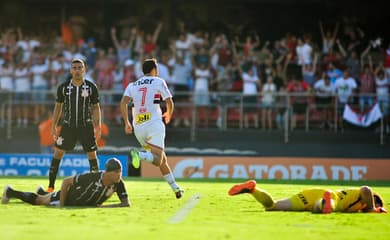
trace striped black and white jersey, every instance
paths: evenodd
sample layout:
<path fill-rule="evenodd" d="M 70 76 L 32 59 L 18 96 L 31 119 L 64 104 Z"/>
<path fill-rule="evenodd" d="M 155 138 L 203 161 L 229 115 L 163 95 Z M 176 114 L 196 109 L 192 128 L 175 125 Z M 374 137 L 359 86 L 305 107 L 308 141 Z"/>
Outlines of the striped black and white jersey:
<path fill-rule="evenodd" d="M 88 123 L 92 123 L 92 105 L 99 103 L 99 94 L 97 86 L 92 82 L 86 79 L 84 79 L 83 83 L 79 86 L 74 86 L 72 83 L 71 78 L 60 85 L 57 89 L 56 103 L 63 103 L 62 112 L 62 124 L 66 124 L 70 127 L 83 127 Z"/>
<path fill-rule="evenodd" d="M 101 204 L 111 197 L 114 192 L 116 192 L 119 199 L 129 198 L 122 180 L 118 183 L 108 186 L 104 186 L 102 181 L 104 172 L 98 172 L 96 173 L 88 173 L 80 174 L 75 176 L 73 184 L 69 189 L 65 203 L 66 206 L 96 206 L 99 204 Z"/>

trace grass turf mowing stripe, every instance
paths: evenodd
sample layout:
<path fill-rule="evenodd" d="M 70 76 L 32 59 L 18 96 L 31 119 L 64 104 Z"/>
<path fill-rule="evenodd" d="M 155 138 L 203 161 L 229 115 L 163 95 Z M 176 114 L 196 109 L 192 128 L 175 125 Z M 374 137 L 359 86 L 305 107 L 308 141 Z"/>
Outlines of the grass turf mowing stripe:
<path fill-rule="evenodd" d="M 184 219 L 192 210 L 197 204 L 199 201 L 201 197 L 201 194 L 195 194 L 190 198 L 182 208 L 178 211 L 169 219 L 168 223 L 172 224 L 176 224 L 182 222 Z"/>

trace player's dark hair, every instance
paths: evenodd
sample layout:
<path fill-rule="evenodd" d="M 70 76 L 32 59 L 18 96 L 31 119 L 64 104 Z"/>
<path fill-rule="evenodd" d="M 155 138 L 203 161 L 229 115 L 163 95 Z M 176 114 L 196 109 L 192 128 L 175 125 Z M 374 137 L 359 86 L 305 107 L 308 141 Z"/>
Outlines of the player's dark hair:
<path fill-rule="evenodd" d="M 76 58 L 72 60 L 71 63 L 72 64 L 76 63 L 80 63 L 84 65 L 85 68 L 86 66 L 86 65 L 85 61 L 79 58 Z"/>
<path fill-rule="evenodd" d="M 122 165 L 120 161 L 116 158 L 115 157 L 113 158 L 109 158 L 111 159 L 107 160 L 106 165 L 105 163 L 106 172 L 119 170 L 122 169 Z"/>
<path fill-rule="evenodd" d="M 152 59 L 148 59 L 144 60 L 144 62 L 142 68 L 144 74 L 150 74 L 153 69 L 157 68 L 157 60 L 154 58 L 150 58 Z"/>
<path fill-rule="evenodd" d="M 383 207 L 384 203 L 384 202 L 381 196 L 375 193 L 374 194 L 374 203 L 380 205 L 378 206 Z"/>

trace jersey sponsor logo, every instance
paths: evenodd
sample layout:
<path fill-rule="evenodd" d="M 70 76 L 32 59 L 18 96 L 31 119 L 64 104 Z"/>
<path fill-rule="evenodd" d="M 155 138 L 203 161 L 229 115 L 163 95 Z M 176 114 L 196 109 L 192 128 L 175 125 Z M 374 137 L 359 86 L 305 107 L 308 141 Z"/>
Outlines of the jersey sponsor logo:
<path fill-rule="evenodd" d="M 148 121 L 151 119 L 151 113 L 149 112 L 145 112 L 147 113 L 137 114 L 136 117 L 136 124 L 140 124 Z"/>
<path fill-rule="evenodd" d="M 135 82 L 134 81 L 134 85 L 138 86 L 146 84 L 153 84 L 151 83 L 155 80 L 153 79 L 141 79 L 139 80 Z"/>
<path fill-rule="evenodd" d="M 298 196 L 305 206 L 306 205 L 308 204 L 308 202 L 304 196 L 304 195 L 300 193 L 299 195 L 298 193 Z"/>

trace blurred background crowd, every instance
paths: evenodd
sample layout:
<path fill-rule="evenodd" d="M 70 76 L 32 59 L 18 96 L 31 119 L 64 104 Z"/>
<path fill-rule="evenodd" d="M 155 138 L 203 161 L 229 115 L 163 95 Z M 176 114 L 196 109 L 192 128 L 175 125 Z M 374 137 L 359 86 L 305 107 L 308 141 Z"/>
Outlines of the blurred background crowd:
<path fill-rule="evenodd" d="M 345 104 L 353 104 L 359 112 L 368 111 L 375 103 L 379 104 L 389 132 L 388 124 L 390 69 L 390 50 L 389 33 L 384 31 L 389 18 L 375 1 L 363 4 L 346 1 L 342 4 L 332 1 L 325 3 L 321 1 L 234 1 L 167 1 L 163 3 L 151 0 L 140 3 L 116 0 L 112 1 L 48 1 L 6 1 L 0 4 L 1 19 L 0 30 L 0 96 L 4 104 L 9 95 L 12 99 L 12 124 L 21 128 L 37 122 L 52 108 L 56 86 L 69 77 L 70 61 L 74 58 L 83 58 L 88 66 L 87 78 L 95 82 L 101 91 L 101 104 L 104 110 L 105 123 L 120 124 L 119 103 L 124 88 L 142 75 L 141 66 L 143 59 L 154 57 L 159 60 L 159 75 L 167 81 L 177 104 L 173 126 L 189 127 L 191 116 L 190 106 L 196 108 L 199 122 L 194 123 L 200 127 L 223 127 L 226 107 L 230 104 L 241 104 L 243 112 L 242 119 L 243 127 L 260 127 L 264 129 L 282 129 L 285 114 L 291 116 L 291 129 L 297 126 L 297 115 L 305 115 L 309 107 L 316 106 L 319 128 L 333 128 L 335 124 L 335 105 L 339 110 L 339 117 Z M 344 127 L 341 120 L 338 127 Z M 5 123 L 4 114 L 1 123 Z"/>

